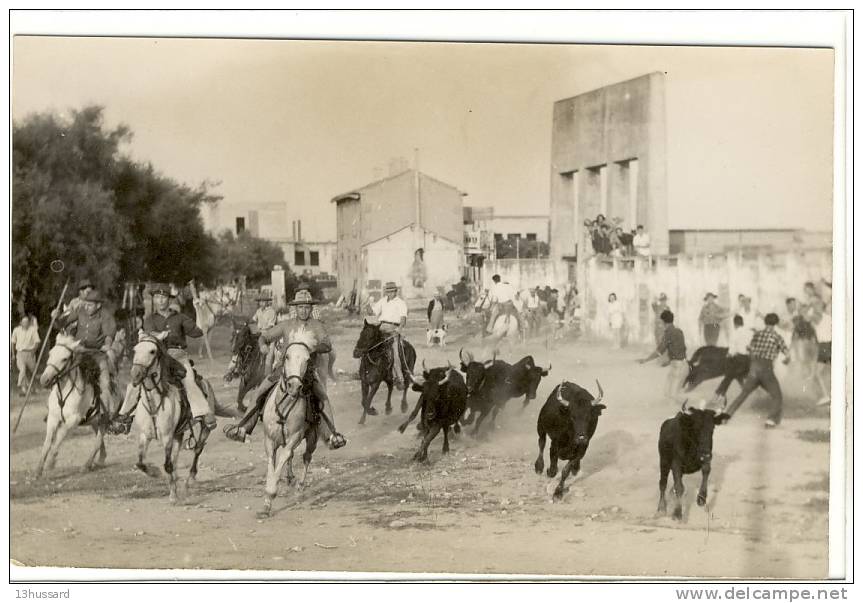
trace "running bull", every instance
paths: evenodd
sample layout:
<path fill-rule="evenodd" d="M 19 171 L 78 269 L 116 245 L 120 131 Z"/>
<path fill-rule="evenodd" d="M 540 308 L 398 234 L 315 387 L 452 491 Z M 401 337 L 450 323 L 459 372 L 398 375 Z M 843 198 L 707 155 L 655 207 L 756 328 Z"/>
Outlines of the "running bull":
<path fill-rule="evenodd" d="M 665 514 L 667 508 L 665 495 L 667 484 L 668 472 L 672 471 L 676 501 L 673 518 L 678 520 L 682 519 L 682 497 L 684 493 L 683 475 L 701 471 L 702 479 L 697 498 L 697 505 L 704 506 L 707 502 L 707 484 L 711 468 L 714 426 L 723 424 L 729 417 L 727 413 L 689 407 L 685 401 L 678 414 L 662 423 L 659 436 L 658 447 L 660 462 L 660 478 L 659 483 L 660 497 L 657 512 Z"/>

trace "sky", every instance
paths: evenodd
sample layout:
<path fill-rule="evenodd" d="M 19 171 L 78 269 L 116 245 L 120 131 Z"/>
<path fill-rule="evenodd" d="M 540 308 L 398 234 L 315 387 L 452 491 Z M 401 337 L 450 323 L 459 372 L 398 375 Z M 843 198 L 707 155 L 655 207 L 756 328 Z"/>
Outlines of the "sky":
<path fill-rule="evenodd" d="M 152 163 L 161 173 L 192 185 L 205 180 L 220 182 L 216 189 L 229 205 L 288 203 L 288 220 L 301 219 L 306 240 L 334 239 L 336 226 L 332 197 L 367 184 L 385 171 L 392 157 L 418 158 L 420 170 L 467 192 L 466 205 L 493 206 L 499 214 L 546 214 L 549 204 L 552 105 L 556 101 L 657 70 L 666 73 L 669 228 L 803 228 L 829 231 L 832 223 L 833 51 L 826 49 L 676 47 L 254 40 L 15 37 L 13 49 L 12 117 L 19 121 L 34 112 L 52 110 L 61 113 L 93 103 L 105 106 L 107 126 L 126 123 L 135 134 L 124 152 Z"/>

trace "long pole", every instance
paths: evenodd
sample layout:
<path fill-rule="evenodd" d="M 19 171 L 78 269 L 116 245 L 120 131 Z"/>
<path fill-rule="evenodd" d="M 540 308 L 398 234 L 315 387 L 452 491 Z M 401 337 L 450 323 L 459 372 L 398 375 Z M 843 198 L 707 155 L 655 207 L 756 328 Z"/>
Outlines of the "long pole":
<path fill-rule="evenodd" d="M 44 339 L 38 356 L 36 362 L 34 370 L 29 383 L 24 402 L 15 423 L 13 430 L 13 434 L 16 432 L 24 411 L 29 401 L 33 386 L 40 362 L 54 326 L 56 319 L 63 302 L 69 283 L 69 278 L 67 278 L 54 312 L 52 312 L 52 318 L 47 332 Z"/>

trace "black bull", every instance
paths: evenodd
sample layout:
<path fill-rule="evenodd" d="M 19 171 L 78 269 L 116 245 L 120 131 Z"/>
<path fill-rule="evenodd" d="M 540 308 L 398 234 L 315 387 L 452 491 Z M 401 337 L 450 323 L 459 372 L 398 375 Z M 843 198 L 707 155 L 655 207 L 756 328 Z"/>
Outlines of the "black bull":
<path fill-rule="evenodd" d="M 728 347 L 705 346 L 697 349 L 689 361 L 689 372 L 683 382 L 684 390 L 688 392 L 694 389 L 703 382 L 719 377 L 730 376 L 737 380 L 741 386 L 744 378 L 749 369 L 748 365 L 734 365 L 727 353 Z"/>
<path fill-rule="evenodd" d="M 475 361 L 471 355 L 460 349 L 461 369 L 465 374 L 468 396 L 468 407 L 470 412 L 462 424 L 471 424 L 474 420 L 474 416 L 479 413 L 472 435 L 477 435 L 481 425 L 487 415 L 491 412 L 491 421 L 493 425 L 499 412 L 510 399 L 524 395 L 523 409 L 535 397 L 541 378 L 548 375 L 552 367 L 545 369 L 536 365 L 532 356 L 527 356 L 511 365 L 494 357 L 490 361 L 481 362 Z"/>
<path fill-rule="evenodd" d="M 550 463 L 547 473 L 548 477 L 555 477 L 558 469 L 558 458 L 569 461 L 563 470 L 560 481 L 553 494 L 553 499 L 558 500 L 563 496 L 565 489 L 565 481 L 570 474 L 574 476 L 578 473 L 581 461 L 596 430 L 599 417 L 606 406 L 602 404 L 603 390 L 597 380 L 599 397 L 595 398 L 586 390 L 576 384 L 564 381 L 554 389 L 541 409 L 537 422 L 539 455 L 534 464 L 535 473 L 541 474 L 544 468 L 544 449 L 547 437 L 551 438 Z"/>
<path fill-rule="evenodd" d="M 423 440 L 413 459 L 421 462 L 427 460 L 429 444 L 442 429 L 444 433 L 443 454 L 449 453 L 449 430 L 451 426 L 457 434 L 459 432 L 458 421 L 464 413 L 467 405 L 467 388 L 462 375 L 451 366 L 428 369 L 424 369 L 421 376 L 412 376 L 412 389 L 421 394 L 414 409 L 406 421 L 398 429 L 402 433 L 421 410 L 420 428 L 424 433 Z"/>
<path fill-rule="evenodd" d="M 704 410 L 687 407 L 685 401 L 680 413 L 662 423 L 658 443 L 660 462 L 660 478 L 659 482 L 660 496 L 657 513 L 666 513 L 666 492 L 668 472 L 672 471 L 676 501 L 673 517 L 678 520 L 682 518 L 682 498 L 684 491 L 682 475 L 701 471 L 702 479 L 697 498 L 697 505 L 704 506 L 707 502 L 707 483 L 711 468 L 714 426 L 723 424 L 730 416 L 724 413 L 717 414 L 712 410 Z"/>

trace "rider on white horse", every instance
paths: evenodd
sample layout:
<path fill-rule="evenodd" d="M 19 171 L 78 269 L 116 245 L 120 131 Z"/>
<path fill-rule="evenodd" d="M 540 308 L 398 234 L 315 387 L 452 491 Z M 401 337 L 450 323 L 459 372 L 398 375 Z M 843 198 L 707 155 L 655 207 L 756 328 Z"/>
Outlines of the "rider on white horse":
<path fill-rule="evenodd" d="M 503 313 L 515 319 L 520 329 L 521 325 L 519 317 L 514 304 L 515 294 L 514 288 L 507 282 L 502 282 L 500 276 L 496 274 L 492 277 L 493 283 L 490 293 L 490 297 L 493 305 L 489 322 L 487 326 L 487 335 L 493 332 L 495 323 L 498 317 Z"/>
<path fill-rule="evenodd" d="M 312 306 L 317 303 L 313 300 L 310 291 L 300 290 L 288 305 L 296 308 L 297 313 L 296 317 L 280 322 L 260 335 L 261 340 L 269 344 L 284 338 L 286 348 L 290 343 L 307 340 L 310 331 L 319 345 L 311 352 L 321 354 L 331 352 L 332 348 L 329 337 L 322 322 L 312 318 Z M 323 384 L 317 371 L 316 363 L 309 363 L 307 376 L 313 399 L 317 400 L 318 407 L 323 419 L 321 427 L 324 438 L 333 450 L 346 445 L 346 439 L 336 430 L 333 410 Z M 270 376 L 259 385 L 254 396 L 255 404 L 246 414 L 238 425 L 233 425 L 226 429 L 225 433 L 228 438 L 235 441 L 244 442 L 247 435 L 251 434 L 256 425 L 269 393 L 279 380 L 283 369 L 283 360 L 280 360 Z"/>
<path fill-rule="evenodd" d="M 193 417 L 192 436 L 197 441 L 205 424 L 211 430 L 217 426 L 213 400 L 208 400 L 195 381 L 194 373 L 186 350 L 188 337 L 200 337 L 204 334 L 191 318 L 171 307 L 172 292 L 168 287 L 158 286 L 153 291 L 153 301 L 156 311 L 144 320 L 144 331 L 151 333 L 169 332 L 164 341 L 168 355 L 184 369 L 171 371 L 178 376 L 182 375 L 182 385 L 189 403 Z M 129 433 L 133 413 L 139 397 L 139 387 L 129 385 L 123 405 L 117 417 L 113 421 L 108 433 L 117 434 Z"/>
<path fill-rule="evenodd" d="M 103 308 L 101 294 L 90 287 L 81 302 L 60 317 L 57 310 L 52 311 L 52 317 L 56 317 L 56 323 L 59 329 L 68 329 L 74 325 L 76 338 L 80 341 L 84 352 L 92 355 L 99 367 L 99 376 L 100 398 L 107 407 L 110 416 L 115 412 L 118 402 L 111 384 L 112 367 L 115 366 L 112 348 L 113 340 L 116 333 L 116 323 L 112 314 Z"/>

